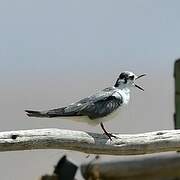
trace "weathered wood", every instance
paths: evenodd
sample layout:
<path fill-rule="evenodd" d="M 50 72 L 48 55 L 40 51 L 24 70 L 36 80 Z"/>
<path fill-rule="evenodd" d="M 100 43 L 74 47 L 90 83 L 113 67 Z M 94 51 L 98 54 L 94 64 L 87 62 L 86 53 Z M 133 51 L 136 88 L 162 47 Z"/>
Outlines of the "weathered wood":
<path fill-rule="evenodd" d="M 98 154 L 121 155 L 132 155 L 152 153 L 160 152 L 173 151 L 180 150 L 180 130 L 166 130 L 154 132 L 145 133 L 141 134 L 115 134 L 119 138 L 114 138 L 111 142 L 105 135 L 80 131 L 63 130 L 59 129 L 52 128 L 50 129 L 42 129 L 24 130 L 4 132 L 0 132 L 0 151 L 15 151 L 20 150 L 43 149 L 62 149 L 79 151 L 91 154 Z"/>
<path fill-rule="evenodd" d="M 83 176 L 86 180 L 97 180 L 101 179 L 106 180 L 132 180 L 130 179 L 137 180 L 165 180 L 180 179 L 180 155 L 176 153 L 172 154 L 159 155 L 147 156 L 149 155 L 134 157 L 130 157 L 127 159 L 123 159 L 112 162 L 106 162 L 108 161 L 102 162 L 98 162 L 98 160 L 93 162 L 89 164 L 85 164 L 81 166 L 81 172 Z"/>

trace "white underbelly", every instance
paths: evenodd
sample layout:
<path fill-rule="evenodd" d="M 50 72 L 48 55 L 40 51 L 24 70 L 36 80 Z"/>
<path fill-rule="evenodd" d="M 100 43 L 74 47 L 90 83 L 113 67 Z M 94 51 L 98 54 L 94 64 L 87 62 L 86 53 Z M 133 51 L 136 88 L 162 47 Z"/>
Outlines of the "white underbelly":
<path fill-rule="evenodd" d="M 87 116 L 80 116 L 64 117 L 60 117 L 58 118 L 69 120 L 76 121 L 74 122 L 88 123 L 90 125 L 95 126 L 101 123 L 101 122 L 105 122 L 113 119 L 118 116 L 120 112 L 122 109 L 122 107 L 119 108 L 110 114 L 104 117 L 99 118 L 95 119 L 91 119 Z"/>

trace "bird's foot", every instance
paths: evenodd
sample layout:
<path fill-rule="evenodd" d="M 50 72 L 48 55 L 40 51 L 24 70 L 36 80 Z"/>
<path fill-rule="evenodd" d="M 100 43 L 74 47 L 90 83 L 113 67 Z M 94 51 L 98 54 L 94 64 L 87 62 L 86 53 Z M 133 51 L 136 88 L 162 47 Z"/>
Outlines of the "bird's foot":
<path fill-rule="evenodd" d="M 111 133 L 110 133 L 107 132 L 102 134 L 106 135 L 112 142 L 112 137 L 117 139 L 118 137 L 114 135 Z"/>
<path fill-rule="evenodd" d="M 103 129 L 105 135 L 112 141 L 112 137 L 115 138 L 116 138 L 118 137 L 112 134 L 113 133 L 108 133 L 104 127 L 104 126 L 102 122 L 100 124 L 102 129 Z"/>

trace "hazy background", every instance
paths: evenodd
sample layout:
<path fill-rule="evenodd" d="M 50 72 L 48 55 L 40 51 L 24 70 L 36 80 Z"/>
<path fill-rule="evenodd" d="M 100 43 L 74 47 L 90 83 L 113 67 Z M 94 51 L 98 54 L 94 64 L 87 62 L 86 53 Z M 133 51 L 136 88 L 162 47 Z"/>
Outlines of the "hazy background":
<path fill-rule="evenodd" d="M 87 1 L 81 0 L 71 1 L 64 0 L 60 1 L 34 0 L 28 1 L 22 0 L 8 1 L 0 1 L 0 115 L 1 131 L 10 130 L 41 128 L 48 128 L 53 127 L 77 130 L 84 130 L 101 133 L 102 131 L 99 126 L 94 127 L 65 120 L 54 120 L 30 118 L 25 116 L 24 109 L 46 109 L 65 105 L 95 92 L 99 89 L 113 85 L 117 77 L 121 71 L 129 70 L 139 74 L 147 72 L 148 76 L 140 80 L 138 84 L 145 88 L 145 92 L 134 89 L 130 103 L 126 111 L 118 118 L 104 124 L 108 130 L 113 132 L 128 133 L 136 133 L 173 128 L 174 96 L 173 91 L 173 66 L 174 60 L 180 56 L 180 1 L 176 0 L 171 1 L 167 0 L 151 0 L 147 1 L 141 0 L 115 0 L 111 1 L 105 0 L 95 0 Z M 37 150 L 39 151 L 13 152 L 0 153 L 0 169 L 1 179 L 6 180 L 25 179 L 29 180 L 36 179 L 41 175 L 52 171 L 53 167 L 59 159 L 65 152 L 61 150 Z M 68 156 L 73 162 L 80 164 L 85 161 L 85 154 L 69 151 L 65 151 Z"/>

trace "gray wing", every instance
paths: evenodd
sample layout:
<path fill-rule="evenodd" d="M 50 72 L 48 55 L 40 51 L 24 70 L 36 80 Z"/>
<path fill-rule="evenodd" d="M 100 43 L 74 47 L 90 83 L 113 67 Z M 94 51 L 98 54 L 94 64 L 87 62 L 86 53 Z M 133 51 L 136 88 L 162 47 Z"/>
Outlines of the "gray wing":
<path fill-rule="evenodd" d="M 88 116 L 90 119 L 94 119 L 98 118 L 103 117 L 111 113 L 117 109 L 122 103 L 122 98 L 118 98 L 112 95 L 108 97 L 97 101 L 90 104 L 83 109 L 79 112 L 80 114 Z"/>
<path fill-rule="evenodd" d="M 72 104 L 66 108 L 65 107 L 65 112 L 69 113 L 73 111 L 77 113 L 75 114 L 80 116 L 82 115 L 87 116 L 92 119 L 103 117 L 111 113 L 119 107 L 123 102 L 122 96 L 118 93 L 118 95 L 114 88 L 107 88 L 93 95 L 79 101 L 73 104 Z"/>
<path fill-rule="evenodd" d="M 88 106 L 96 102 L 107 98 L 113 94 L 114 93 L 114 89 L 112 88 L 105 88 L 107 89 L 103 89 L 103 90 L 96 93 L 79 101 L 71 104 L 65 108 L 65 112 L 69 113 L 68 112 L 76 111 L 80 111 L 84 109 Z"/>
<path fill-rule="evenodd" d="M 28 116 L 41 117 L 49 117 L 68 116 L 87 116 L 92 119 L 93 119 L 105 116 L 108 114 L 109 114 L 115 110 L 122 104 L 123 100 L 121 95 L 119 93 L 117 96 L 117 93 L 113 87 L 109 87 L 111 88 L 107 88 L 93 95 L 83 99 L 75 103 L 73 103 L 66 107 L 59 108 L 46 111 L 36 111 L 26 110 Z"/>

